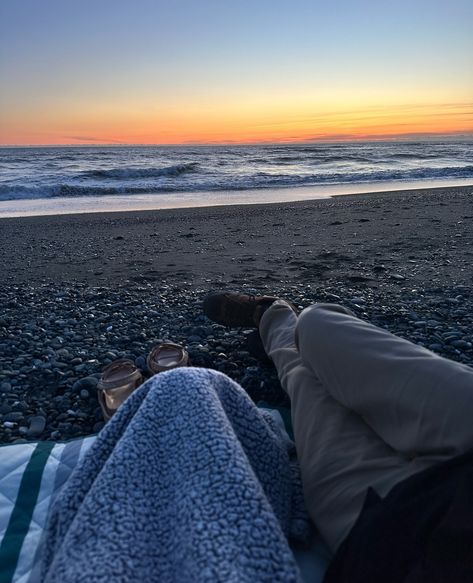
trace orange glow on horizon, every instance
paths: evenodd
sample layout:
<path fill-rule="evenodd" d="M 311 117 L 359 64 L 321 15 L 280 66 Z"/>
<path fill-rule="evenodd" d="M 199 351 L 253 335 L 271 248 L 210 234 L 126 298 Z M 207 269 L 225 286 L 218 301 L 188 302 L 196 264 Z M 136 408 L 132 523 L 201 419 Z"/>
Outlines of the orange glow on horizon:
<path fill-rule="evenodd" d="M 364 106 L 356 104 L 349 108 L 339 104 L 324 104 L 314 107 L 307 103 L 292 104 L 276 101 L 267 105 L 259 103 L 196 104 L 192 107 L 180 104 L 159 107 L 147 104 L 132 108 L 111 104 L 79 107 L 72 112 L 66 109 L 43 110 L 42 114 L 18 112 L 0 124 L 0 144 L 5 145 L 130 144 L 169 144 L 288 143 L 315 141 L 337 141 L 390 139 L 442 135 L 473 135 L 473 105 L 466 103 L 452 103 L 425 105 L 382 105 Z"/>

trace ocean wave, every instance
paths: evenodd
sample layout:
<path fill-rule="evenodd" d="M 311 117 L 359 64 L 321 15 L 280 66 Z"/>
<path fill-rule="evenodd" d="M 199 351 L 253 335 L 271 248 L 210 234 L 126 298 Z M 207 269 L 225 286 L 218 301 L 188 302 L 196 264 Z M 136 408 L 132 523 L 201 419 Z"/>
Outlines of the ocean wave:
<path fill-rule="evenodd" d="M 300 156 L 281 155 L 283 156 L 278 156 L 274 157 L 274 163 L 291 163 L 300 162 L 304 161 L 304 158 Z M 268 160 L 263 160 L 263 162 Z"/>
<path fill-rule="evenodd" d="M 409 152 L 397 152 L 386 156 L 387 159 L 398 160 L 421 160 L 438 159 L 440 154 L 436 153 L 432 154 L 427 153 Z"/>
<path fill-rule="evenodd" d="M 323 157 L 323 161 L 328 163 L 333 162 L 371 162 L 374 160 L 366 156 L 354 155 L 348 154 L 344 155 L 343 154 L 339 155 L 330 155 Z"/>
<path fill-rule="evenodd" d="M 121 180 L 145 178 L 172 177 L 176 177 L 185 174 L 197 171 L 199 165 L 196 161 L 192 163 L 186 163 L 158 168 L 153 167 L 145 168 L 137 168 L 129 167 L 122 168 L 100 169 L 91 170 L 80 173 L 80 177 L 104 179 L 116 179 Z"/>
<path fill-rule="evenodd" d="M 274 166 L 291 164 L 292 165 L 299 164 L 312 166 L 332 163 L 333 162 L 373 162 L 373 158 L 371 158 L 354 154 L 328 154 L 324 152 L 314 152 L 309 155 L 307 153 L 296 156 L 277 156 L 270 158 L 264 158 L 260 157 L 256 158 L 250 158 L 251 162 Z"/>
<path fill-rule="evenodd" d="M 182 192 L 227 191 L 284 187 L 313 186 L 331 184 L 394 182 L 439 179 L 473 179 L 473 164 L 463 166 L 448 166 L 437 168 L 392 169 L 354 170 L 315 172 L 300 174 L 279 172 L 275 173 L 261 171 L 228 176 L 197 174 L 186 180 L 166 182 L 149 180 L 145 182 L 135 183 L 125 179 L 122 183 L 101 186 L 94 183 L 89 185 L 82 183 L 61 183 L 45 185 L 9 184 L 0 184 L 0 200 L 5 201 L 10 200 L 90 196 L 98 196 L 178 193 Z"/>
<path fill-rule="evenodd" d="M 7 201 L 12 200 L 67 197 L 92 196 L 122 195 L 125 194 L 147 194 L 153 192 L 158 192 L 165 189 L 160 189 L 154 186 L 136 187 L 131 186 L 107 187 L 81 186 L 68 184 L 59 184 L 51 186 L 34 186 L 30 187 L 21 185 L 16 186 L 0 185 L 0 201 Z"/>
<path fill-rule="evenodd" d="M 307 185 L 368 182 L 422 180 L 449 178 L 473 178 L 473 165 L 466 166 L 452 166 L 436 168 L 425 168 L 365 171 L 361 170 L 352 170 L 345 172 L 330 172 L 301 175 L 297 175 L 298 185 Z M 262 172 L 255 173 L 261 183 L 264 182 L 269 186 L 282 185 L 292 185 L 294 181 L 294 175 L 281 173 L 277 174 Z"/>

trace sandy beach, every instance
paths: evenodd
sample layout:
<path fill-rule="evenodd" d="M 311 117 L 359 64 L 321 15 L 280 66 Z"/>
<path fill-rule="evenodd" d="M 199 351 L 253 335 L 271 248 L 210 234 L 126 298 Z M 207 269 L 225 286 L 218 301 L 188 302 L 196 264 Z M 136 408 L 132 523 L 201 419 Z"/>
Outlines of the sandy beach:
<path fill-rule="evenodd" d="M 342 282 L 367 286 L 374 289 L 394 285 L 451 285 L 472 283 L 473 187 L 394 192 L 337 197 L 325 200 L 278 204 L 221 207 L 2 219 L 0 235 L 0 263 L 3 283 L 52 283 L 56 285 L 82 283 L 115 287 L 147 282 L 154 285 L 191 283 L 204 288 L 235 286 L 265 287 L 273 283 L 277 286 Z"/>
<path fill-rule="evenodd" d="M 118 213 L 15 218 L 0 220 L 0 351 L 3 355 L 0 367 L 0 441 L 7 442 L 29 439 L 61 439 L 100 430 L 101 418 L 94 391 L 101 368 L 117 357 L 130 357 L 145 371 L 144 357 L 158 340 L 170 339 L 187 344 L 194 364 L 213 367 L 230 375 L 243 385 L 255 401 L 262 399 L 278 404 L 286 402 L 273 369 L 251 357 L 246 346 L 247 330 L 229 330 L 209 322 L 200 312 L 201 299 L 209 289 L 228 289 L 272 293 L 292 299 L 301 308 L 317 300 L 345 303 L 360 316 L 444 355 L 468 364 L 473 364 L 473 187 L 466 187 L 350 196 L 308 202 Z M 30 426 L 33 415 L 45 421 L 36 428 Z"/>

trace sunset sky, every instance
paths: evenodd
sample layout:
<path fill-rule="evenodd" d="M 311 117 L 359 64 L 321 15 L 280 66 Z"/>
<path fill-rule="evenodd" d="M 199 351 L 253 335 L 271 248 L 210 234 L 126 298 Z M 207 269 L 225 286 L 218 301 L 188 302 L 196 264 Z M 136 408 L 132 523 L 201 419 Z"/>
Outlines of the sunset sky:
<path fill-rule="evenodd" d="M 212 0 L 1 0 L 0 9 L 0 144 L 196 143 L 269 142 L 387 138 L 437 134 L 473 135 L 473 0 Z"/>

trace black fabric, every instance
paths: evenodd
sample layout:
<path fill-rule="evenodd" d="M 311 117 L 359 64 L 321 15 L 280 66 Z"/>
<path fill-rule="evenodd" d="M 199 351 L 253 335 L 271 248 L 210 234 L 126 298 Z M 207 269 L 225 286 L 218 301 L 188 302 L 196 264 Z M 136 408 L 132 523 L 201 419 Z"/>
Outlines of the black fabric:
<path fill-rule="evenodd" d="M 416 474 L 396 485 L 383 500 L 373 490 L 369 489 L 361 515 L 336 554 L 325 576 L 323 583 L 473 583 L 473 450 Z"/>

